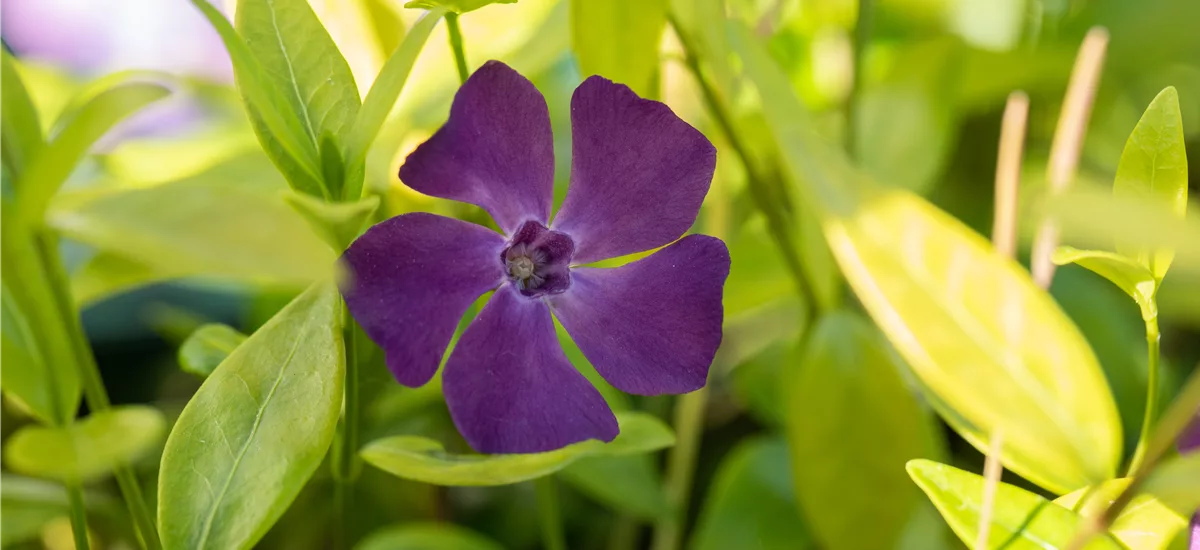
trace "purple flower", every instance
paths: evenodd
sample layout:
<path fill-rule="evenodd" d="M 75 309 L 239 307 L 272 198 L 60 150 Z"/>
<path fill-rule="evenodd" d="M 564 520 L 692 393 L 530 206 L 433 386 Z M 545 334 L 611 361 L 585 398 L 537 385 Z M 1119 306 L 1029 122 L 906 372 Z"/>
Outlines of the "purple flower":
<path fill-rule="evenodd" d="M 1200 452 L 1200 411 L 1198 411 L 1190 424 L 1180 436 L 1177 443 L 1180 454 L 1187 454 L 1193 452 Z M 1191 535 L 1189 550 L 1200 550 L 1200 509 L 1193 516 L 1190 527 Z"/>
<path fill-rule="evenodd" d="M 472 448 L 483 453 L 538 453 L 588 439 L 611 441 L 619 432 L 615 417 L 598 391 L 568 361 L 556 340 L 553 313 L 604 379 L 624 392 L 646 395 L 689 392 L 702 387 L 722 336 L 722 291 L 731 260 L 721 240 L 697 234 L 679 238 L 693 224 L 714 173 L 715 149 L 707 139 L 661 103 L 642 99 L 627 87 L 593 76 L 576 88 L 571 105 L 573 152 L 570 190 L 551 224 L 554 163 L 551 127 L 545 100 L 529 81 L 502 63 L 491 61 L 474 73 L 456 94 L 447 124 L 408 157 L 399 174 L 405 184 L 424 194 L 476 204 L 490 213 L 504 235 L 474 224 L 424 213 L 401 215 L 374 226 L 350 246 L 343 257 L 355 279 L 345 291 L 346 302 L 355 319 L 386 352 L 388 367 L 402 385 L 417 387 L 432 379 L 462 314 L 481 294 L 496 292 L 465 331 L 447 361 L 442 383 L 453 421 Z M 668 245 L 644 259 L 606 270 L 580 265 Z"/>

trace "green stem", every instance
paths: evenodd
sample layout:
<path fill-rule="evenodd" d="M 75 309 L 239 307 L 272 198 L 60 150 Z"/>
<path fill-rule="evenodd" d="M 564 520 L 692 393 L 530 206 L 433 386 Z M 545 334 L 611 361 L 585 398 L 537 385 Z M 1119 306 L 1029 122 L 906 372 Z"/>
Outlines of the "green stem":
<path fill-rule="evenodd" d="M 339 516 L 337 522 L 337 537 L 340 549 L 353 547 L 354 521 L 354 485 L 358 470 L 359 427 L 360 423 L 359 388 L 359 378 L 356 343 L 358 327 L 343 303 L 344 328 L 343 335 L 345 350 L 344 414 L 338 427 L 338 447 L 335 451 L 334 469 L 335 495 L 335 502 Z"/>
<path fill-rule="evenodd" d="M 71 350 L 79 369 L 85 399 L 89 409 L 94 413 L 111 409 L 111 403 L 87 338 L 70 292 L 70 282 L 57 250 L 57 239 L 48 231 L 41 231 L 35 236 L 40 261 L 52 288 L 59 316 L 66 327 L 71 339 Z M 157 550 L 161 548 L 153 516 L 146 502 L 135 474 L 130 465 L 121 462 L 114 469 L 119 488 L 128 508 L 142 546 L 147 550 Z"/>
<path fill-rule="evenodd" d="M 676 430 L 676 444 L 669 451 L 665 485 L 666 495 L 674 513 L 656 523 L 651 550 L 676 550 L 680 546 L 685 521 L 699 446 L 703 430 L 704 414 L 707 404 L 707 387 L 679 397 L 675 409 L 674 425 Z"/>
<path fill-rule="evenodd" d="M 81 485 L 77 482 L 67 482 L 66 487 L 69 503 L 70 518 L 75 546 L 76 550 L 89 550 L 90 546 L 88 536 L 86 513 L 83 491 Z"/>
<path fill-rule="evenodd" d="M 542 532 L 543 543 L 545 550 L 566 550 L 567 547 L 561 513 L 558 502 L 556 485 L 553 475 L 548 475 L 534 480 L 539 520 Z"/>
<path fill-rule="evenodd" d="M 863 60 L 870 42 L 874 5 L 874 0 L 858 0 L 858 14 L 854 30 L 852 60 L 852 78 L 851 87 L 845 106 L 846 117 L 845 148 L 850 159 L 855 159 L 855 143 L 857 131 L 859 113 L 858 106 L 863 88 Z"/>
<path fill-rule="evenodd" d="M 1154 427 L 1158 409 L 1158 398 L 1160 350 L 1160 335 L 1156 316 L 1146 320 L 1146 335 L 1148 346 L 1148 376 L 1146 405 L 1141 430 L 1135 452 L 1130 464 L 1128 476 L 1132 475 L 1143 467 L 1146 457 L 1148 443 Z"/>
<path fill-rule="evenodd" d="M 462 36 L 458 21 L 458 14 L 451 12 L 446 15 L 446 21 L 448 29 L 449 39 L 450 45 L 454 53 L 457 69 L 461 82 L 465 83 L 469 74 L 463 44 Z"/>

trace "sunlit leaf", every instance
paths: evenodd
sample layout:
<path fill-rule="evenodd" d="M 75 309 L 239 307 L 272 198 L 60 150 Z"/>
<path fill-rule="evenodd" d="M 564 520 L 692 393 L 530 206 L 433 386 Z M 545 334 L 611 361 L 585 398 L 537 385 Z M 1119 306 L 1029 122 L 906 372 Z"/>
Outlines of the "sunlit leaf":
<path fill-rule="evenodd" d="M 582 76 L 597 74 L 619 83 L 626 84 L 642 97 L 654 98 L 658 96 L 659 84 L 659 48 L 667 17 L 667 0 L 613 0 L 607 1 L 571 0 L 573 47 L 578 59 Z"/>
<path fill-rule="evenodd" d="M 1194 452 L 1189 454 L 1169 459 L 1158 465 L 1141 488 L 1142 492 L 1152 495 L 1165 505 L 1181 515 L 1186 516 L 1200 509 L 1200 452 Z"/>
<path fill-rule="evenodd" d="M 880 334 L 869 322 L 849 312 L 833 312 L 822 317 L 809 337 L 793 374 L 782 389 L 787 397 L 787 430 L 796 494 L 816 539 L 829 548 L 894 548 L 910 517 L 921 503 L 920 494 L 903 472 L 902 465 L 914 458 L 940 458 L 943 453 L 932 414 L 923 408 L 901 378 L 900 368 Z M 871 517 L 872 529 L 863 529 L 860 518 Z"/>
<path fill-rule="evenodd" d="M 1052 260 L 1059 265 L 1075 263 L 1107 279 L 1137 301 L 1146 319 L 1154 319 L 1157 315 L 1154 297 L 1155 298 L 1158 282 L 1152 272 L 1134 260 L 1122 255 L 1106 251 L 1082 250 L 1067 246 L 1061 246 L 1053 253 Z"/>
<path fill-rule="evenodd" d="M 1161 550 L 1167 548 L 1175 536 L 1187 524 L 1187 520 L 1150 495 L 1136 496 L 1112 523 L 1109 529 L 1110 533 L 1131 550 Z M 1055 499 L 1054 503 L 1072 510 L 1083 517 L 1091 517 L 1104 512 L 1128 485 L 1130 479 L 1118 479 L 1106 482 L 1098 486 L 1081 489 Z"/>
<path fill-rule="evenodd" d="M 583 457 L 566 466 L 557 476 L 586 495 L 608 506 L 615 511 L 650 520 L 667 517 L 672 509 L 667 499 L 660 476 L 652 457 L 645 455 L 628 455 L 624 456 L 603 456 Z"/>
<path fill-rule="evenodd" d="M 247 336 L 227 325 L 214 323 L 200 326 L 183 342 L 178 351 L 178 360 L 182 370 L 203 377 L 207 377 L 239 346 L 246 341 Z"/>
<path fill-rule="evenodd" d="M 356 550 L 503 550 L 501 545 L 463 527 L 447 523 L 408 523 L 400 526 L 385 528 L 371 534 L 356 546 Z"/>
<path fill-rule="evenodd" d="M 1122 436 L 1116 408 L 1099 365 L 1077 328 L 1016 263 L 996 255 L 989 243 L 950 216 L 905 190 L 881 190 L 849 165 L 842 154 L 815 136 L 807 115 L 784 76 L 745 29 L 736 28 L 734 44 L 762 98 L 765 114 L 799 192 L 820 209 L 826 236 L 843 273 L 872 317 L 918 376 L 936 410 L 976 448 L 987 449 L 987 435 L 998 429 L 1004 434 L 1001 458 L 1006 467 L 1053 491 L 1062 493 L 1112 478 L 1120 460 Z"/>
<path fill-rule="evenodd" d="M 360 452 L 362 458 L 372 465 L 399 477 L 438 485 L 459 486 L 485 486 L 510 484 L 533 479 L 556 472 L 583 456 L 618 456 L 638 454 L 662 449 L 674 444 L 674 435 L 663 423 L 652 416 L 640 413 L 625 413 L 618 416 L 621 431 L 615 440 L 607 444 L 596 440 L 588 440 L 549 452 L 529 454 L 483 455 L 454 454 L 447 452 L 440 442 L 420 436 L 393 436 L 370 442 Z"/>
<path fill-rule="evenodd" d="M 63 427 L 28 426 L 20 430 L 7 441 L 5 447 L 5 464 L 15 471 L 33 476 L 66 481 L 81 482 L 92 481 L 105 475 L 121 464 L 127 464 L 139 458 L 161 441 L 167 424 L 163 416 L 157 409 L 145 406 L 123 406 L 92 414 L 76 423 Z"/>
<path fill-rule="evenodd" d="M 0 143 L 4 163 L 12 173 L 19 175 L 44 145 L 38 114 L 7 50 L 3 49 L 0 53 L 0 61 L 4 86 L 0 88 L 0 125 L 2 132 Z"/>
<path fill-rule="evenodd" d="M 445 8 L 435 8 L 416 22 L 383 66 L 363 101 L 362 106 L 354 120 L 347 139 L 347 165 L 351 170 L 344 195 L 348 199 L 357 198 L 361 193 L 363 183 L 361 175 L 353 171 L 361 168 L 370 146 L 374 142 L 406 83 L 417 57 L 435 26 L 445 13 Z"/>
<path fill-rule="evenodd" d="M 440 8 L 444 8 L 452 12 L 460 14 L 475 10 L 491 4 L 512 4 L 517 2 L 517 0 L 413 0 L 404 4 L 404 8 L 426 9 L 430 10 Z"/>
<path fill-rule="evenodd" d="M 802 550 L 815 547 L 798 511 L 794 496 L 787 449 L 782 440 L 750 439 L 739 444 L 723 461 L 712 484 L 699 517 L 694 537 L 688 547 L 697 550 L 722 550 L 744 548 L 767 550 Z"/>
<path fill-rule="evenodd" d="M 1083 523 L 1084 519 L 1069 510 L 1023 489 L 1004 483 L 998 483 L 996 490 L 987 541 L 989 549 L 1020 550 L 1066 550 Z M 974 545 L 977 537 L 985 482 L 983 477 L 943 464 L 926 460 L 914 460 L 907 465 L 908 473 L 934 504 L 948 524 L 964 543 Z M 1087 550 L 1123 550 L 1123 546 L 1110 535 L 1106 533 L 1092 538 L 1082 549 Z"/>
<path fill-rule="evenodd" d="M 185 407 L 167 440 L 162 459 L 158 497 L 158 526 L 165 548 L 251 548 L 292 502 L 322 460 L 331 443 L 341 407 L 345 357 L 342 337 L 340 297 L 332 283 L 318 283 L 309 288 L 229 355 L 206 380 Z"/>
<path fill-rule="evenodd" d="M 1121 198 L 1132 197 L 1162 201 L 1179 218 L 1186 212 L 1188 180 L 1185 142 L 1178 94 L 1174 87 L 1168 87 L 1158 94 L 1144 113 L 1128 139 L 1120 159 L 1114 184 L 1114 195 Z M 1161 249 L 1155 250 L 1119 241 L 1116 249 L 1147 268 L 1157 280 L 1162 280 L 1173 259 L 1174 251 Z"/>
<path fill-rule="evenodd" d="M 358 236 L 369 219 L 379 206 L 380 201 L 378 196 L 370 196 L 354 202 L 326 202 L 306 194 L 288 193 L 282 197 L 296 212 L 308 222 L 313 232 L 322 239 L 335 251 L 341 252 Z"/>
<path fill-rule="evenodd" d="M 126 81 L 100 92 L 76 110 L 66 112 L 61 117 L 61 128 L 29 163 L 26 170 L 17 183 L 19 207 L 26 220 L 38 220 L 43 214 L 49 202 L 93 144 L 119 122 L 147 105 L 168 95 L 168 89 L 159 84 Z"/>

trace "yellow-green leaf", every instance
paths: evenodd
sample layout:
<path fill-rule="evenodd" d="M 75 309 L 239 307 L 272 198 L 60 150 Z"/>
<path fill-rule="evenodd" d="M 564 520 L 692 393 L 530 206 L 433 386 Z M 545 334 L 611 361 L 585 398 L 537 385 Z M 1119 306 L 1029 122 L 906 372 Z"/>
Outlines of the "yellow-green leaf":
<path fill-rule="evenodd" d="M 356 550 L 503 550 L 502 546 L 487 538 L 465 528 L 449 523 L 407 523 L 400 526 L 385 528 L 371 534 L 356 546 Z"/>
<path fill-rule="evenodd" d="M 412 0 L 403 5 L 405 8 L 416 9 L 427 9 L 431 10 L 439 8 L 444 8 L 455 13 L 460 14 L 475 10 L 493 4 L 512 4 L 517 2 L 517 0 Z"/>
<path fill-rule="evenodd" d="M 282 198 L 310 225 L 313 232 L 324 241 L 335 251 L 340 253 L 359 235 L 363 227 L 380 205 L 379 197 L 374 195 L 352 202 L 326 202 L 307 194 L 285 193 Z"/>
<path fill-rule="evenodd" d="M 1151 495 L 1143 494 L 1134 498 L 1112 523 L 1108 530 L 1130 550 L 1162 550 L 1167 549 L 1176 534 L 1186 526 L 1187 520 Z M 1084 488 L 1055 499 L 1054 503 L 1072 510 L 1083 517 L 1091 517 L 1104 512 L 1128 485 L 1130 479 L 1115 479 L 1094 487 Z"/>
<path fill-rule="evenodd" d="M 178 355 L 178 360 L 182 370 L 203 377 L 207 377 L 239 346 L 246 341 L 247 336 L 227 325 L 214 323 L 202 325 L 191 333 L 179 348 Z"/>
<path fill-rule="evenodd" d="M 1089 250 L 1082 250 L 1067 246 L 1061 246 L 1053 253 L 1052 260 L 1059 265 L 1075 263 L 1107 279 L 1136 300 L 1142 311 L 1144 318 L 1148 320 L 1157 317 L 1155 298 L 1158 282 L 1153 273 L 1141 264 L 1123 255 L 1105 251 Z"/>
<path fill-rule="evenodd" d="M 654 98 L 658 96 L 659 84 L 659 48 L 667 18 L 667 0 L 571 0 L 573 47 L 578 59 L 582 76 L 599 75 L 619 83 L 626 84 L 642 97 Z"/>
<path fill-rule="evenodd" d="M 0 52 L 0 61 L 4 86 L 0 88 L 0 125 L 2 132 L 0 146 L 4 163 L 13 174 L 21 174 L 25 167 L 44 145 L 38 114 L 7 50 L 3 48 Z"/>
<path fill-rule="evenodd" d="M 1152 495 L 1165 505 L 1181 515 L 1186 515 L 1200 508 L 1200 451 L 1169 459 L 1158 465 L 1141 488 L 1142 492 Z"/>
<path fill-rule="evenodd" d="M 139 458 L 161 441 L 167 424 L 163 416 L 157 409 L 145 406 L 122 406 L 93 414 L 76 423 L 62 427 L 28 426 L 20 430 L 7 441 L 5 447 L 6 465 L 15 471 L 29 475 L 65 481 L 86 482 L 100 478 L 121 464 L 127 464 Z"/>

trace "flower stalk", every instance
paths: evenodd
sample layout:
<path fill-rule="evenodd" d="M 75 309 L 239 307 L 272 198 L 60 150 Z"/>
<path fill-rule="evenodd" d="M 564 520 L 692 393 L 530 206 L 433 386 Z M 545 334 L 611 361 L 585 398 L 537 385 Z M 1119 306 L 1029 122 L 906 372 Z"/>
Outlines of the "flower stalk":
<path fill-rule="evenodd" d="M 468 67 L 466 61 L 462 35 L 458 20 L 458 13 L 449 12 L 445 18 L 447 25 L 450 45 L 455 58 L 457 71 L 460 78 L 460 83 L 465 83 L 469 75 Z"/>
<path fill-rule="evenodd" d="M 536 501 L 544 548 L 548 550 L 567 550 L 565 532 L 557 495 L 557 489 L 553 475 L 548 475 L 534 480 L 536 496 Z"/>
<path fill-rule="evenodd" d="M 336 511 L 338 515 L 335 521 L 336 528 L 335 533 L 339 548 L 350 548 L 353 544 L 354 522 L 354 485 L 358 471 L 359 430 L 361 411 L 359 403 L 359 373 L 356 341 L 357 324 L 343 303 L 344 328 L 343 333 L 345 353 L 344 408 L 343 416 L 339 424 L 334 454 L 333 469 Z"/>
<path fill-rule="evenodd" d="M 1131 476 L 1142 468 L 1145 462 L 1150 436 L 1154 428 L 1158 407 L 1159 366 L 1160 358 L 1160 334 L 1156 315 L 1145 321 L 1148 350 L 1148 367 L 1147 396 L 1142 426 L 1137 445 L 1126 476 Z"/>
<path fill-rule="evenodd" d="M 90 543 L 88 537 L 87 523 L 84 498 L 81 485 L 77 482 L 68 482 L 66 487 L 69 504 L 69 513 L 73 537 L 76 550 L 90 550 Z"/>

